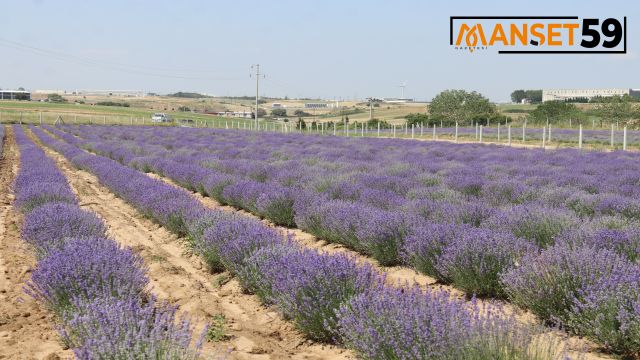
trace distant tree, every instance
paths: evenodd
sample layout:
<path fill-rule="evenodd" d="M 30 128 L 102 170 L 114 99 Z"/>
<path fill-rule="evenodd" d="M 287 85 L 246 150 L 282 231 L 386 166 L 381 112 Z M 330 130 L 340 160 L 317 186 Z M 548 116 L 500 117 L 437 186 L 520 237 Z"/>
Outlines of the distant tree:
<path fill-rule="evenodd" d="M 638 109 L 632 105 L 632 100 L 627 96 L 614 96 L 601 99 L 601 102 L 596 105 L 595 112 L 600 118 L 600 125 L 602 126 L 604 120 L 612 122 L 616 122 L 618 121 L 625 122 L 634 117 L 636 117 Z"/>
<path fill-rule="evenodd" d="M 185 106 L 180 106 L 179 108 L 178 106 L 178 111 L 184 112 L 188 112 L 192 110 L 189 107 Z"/>
<path fill-rule="evenodd" d="M 447 120 L 450 122 L 471 123 L 471 118 L 479 116 L 489 117 L 496 113 L 496 108 L 490 101 L 478 92 L 468 92 L 464 90 L 445 90 L 434 97 L 429 107 L 429 113 L 432 117 Z"/>
<path fill-rule="evenodd" d="M 525 90 L 519 89 L 521 90 L 516 90 L 511 93 L 511 98 L 512 102 L 517 103 L 521 103 L 523 99 L 531 103 L 538 103 L 542 102 L 542 90 Z"/>
<path fill-rule="evenodd" d="M 287 110 L 283 108 L 276 108 L 271 111 L 271 115 L 274 117 L 286 117 L 287 115 Z"/>
<path fill-rule="evenodd" d="M 302 117 L 306 116 L 310 116 L 311 114 L 299 109 L 294 111 L 294 116 Z"/>
<path fill-rule="evenodd" d="M 534 110 L 530 114 L 530 119 L 538 123 L 546 123 L 547 119 L 548 119 L 550 123 L 555 123 L 566 120 L 570 118 L 577 118 L 584 114 L 573 104 L 561 101 L 548 101 L 541 104 Z"/>
<path fill-rule="evenodd" d="M 19 88 L 16 90 L 21 91 L 25 91 L 25 88 L 21 87 L 17 87 Z"/>
<path fill-rule="evenodd" d="M 67 99 L 63 98 L 61 95 L 54 93 L 46 95 L 49 102 L 58 103 L 66 103 L 67 101 Z"/>
<path fill-rule="evenodd" d="M 541 103 L 542 101 L 542 90 L 527 90 L 525 91 L 526 99 L 531 103 Z"/>
<path fill-rule="evenodd" d="M 261 118 L 259 117 L 264 117 L 266 115 L 266 111 L 264 109 L 260 108 L 258 108 L 258 117 Z M 256 119 L 255 118 L 255 112 L 252 112 L 252 118 Z"/>
<path fill-rule="evenodd" d="M 516 90 L 511 93 L 511 99 L 513 103 L 520 103 L 523 101 L 522 100 L 526 99 L 526 94 L 525 90 Z"/>
<path fill-rule="evenodd" d="M 393 127 L 387 122 L 383 120 L 380 120 L 376 118 L 374 118 L 372 119 L 367 121 L 367 124 L 369 128 L 373 128 L 373 129 L 377 128 L 378 124 L 380 124 L 380 128 L 385 129 Z"/>
<path fill-rule="evenodd" d="M 405 118 L 409 126 L 413 125 L 417 126 L 421 124 L 426 125 L 429 123 L 429 116 L 425 114 L 417 113 L 411 113 L 407 115 L 406 114 Z"/>
<path fill-rule="evenodd" d="M 299 129 L 306 129 L 306 122 L 300 117 L 299 117 L 296 124 L 296 128 Z"/>

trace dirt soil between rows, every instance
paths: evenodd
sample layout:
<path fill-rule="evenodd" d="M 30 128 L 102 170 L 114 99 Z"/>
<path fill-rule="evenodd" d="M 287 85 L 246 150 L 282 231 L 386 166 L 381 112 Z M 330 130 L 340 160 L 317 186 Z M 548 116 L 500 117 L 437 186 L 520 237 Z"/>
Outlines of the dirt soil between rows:
<path fill-rule="evenodd" d="M 23 216 L 12 204 L 15 198 L 13 191 L 13 183 L 19 168 L 19 152 L 14 136 L 13 129 L 7 125 L 5 132 L 4 149 L 0 163 L 0 323 L 0 359 L 57 359 L 73 357 L 72 351 L 64 349 L 55 329 L 52 315 L 29 296 L 24 293 L 23 287 L 30 277 L 31 272 L 35 265 L 36 261 L 31 251 L 21 238 L 20 231 L 23 221 Z"/>
<path fill-rule="evenodd" d="M 207 356 L 237 359 L 354 359 L 352 352 L 335 346 L 310 342 L 278 313 L 274 309 L 263 306 L 255 296 L 242 293 L 239 283 L 226 273 L 215 275 L 208 273 L 202 261 L 190 252 L 181 240 L 162 227 L 143 217 L 138 211 L 100 184 L 95 176 L 85 171 L 75 169 L 72 164 L 61 155 L 44 147 L 48 155 L 52 157 L 67 177 L 73 190 L 79 198 L 81 207 L 96 212 L 108 226 L 109 235 L 123 245 L 129 246 L 142 256 L 147 265 L 152 286 L 151 291 L 159 297 L 179 306 L 180 311 L 188 313 L 195 321 L 198 332 L 213 316 L 223 315 L 225 319 L 224 333 L 228 336 L 222 341 L 205 343 L 204 352 Z"/>

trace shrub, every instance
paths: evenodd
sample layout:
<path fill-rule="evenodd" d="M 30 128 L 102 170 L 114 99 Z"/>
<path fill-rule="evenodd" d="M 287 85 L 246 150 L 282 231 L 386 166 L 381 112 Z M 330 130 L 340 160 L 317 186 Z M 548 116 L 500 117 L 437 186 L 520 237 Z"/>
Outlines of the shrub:
<path fill-rule="evenodd" d="M 53 250 L 62 247 L 67 238 L 80 238 L 87 237 L 102 238 L 106 237 L 106 229 L 100 218 L 92 212 L 84 211 L 74 204 L 54 202 L 43 205 L 26 214 L 22 230 L 22 237 L 31 245 L 35 248 L 36 253 L 39 257 L 43 257 Z"/>
<path fill-rule="evenodd" d="M 500 275 L 518 263 L 523 255 L 536 252 L 536 247 L 523 239 L 517 238 L 508 233 L 498 232 L 486 229 L 470 228 L 459 232 L 446 246 L 436 260 L 436 266 L 439 272 L 443 277 L 468 294 L 473 294 L 480 296 L 505 297 L 503 286 L 500 280 Z"/>
<path fill-rule="evenodd" d="M 336 311 L 353 297 L 375 286 L 383 280 L 368 266 L 358 266 L 353 258 L 342 254 L 334 255 L 319 253 L 314 250 L 302 249 L 279 254 L 262 263 L 261 271 L 266 281 L 271 287 L 271 301 L 277 305 L 288 318 L 309 338 L 316 341 L 331 342 L 335 340 L 336 334 Z"/>
<path fill-rule="evenodd" d="M 196 344 L 195 348 L 191 347 L 193 328 L 187 318 L 176 318 L 176 308 L 159 302 L 152 298 L 143 301 L 136 297 L 126 297 L 121 299 L 114 298 L 82 299 L 75 299 L 74 307 L 79 311 L 75 314 L 65 318 L 60 333 L 65 344 L 74 349 L 75 356 L 80 359 L 194 359 L 198 359 L 203 337 Z"/>
<path fill-rule="evenodd" d="M 568 244 L 558 244 L 544 250 L 539 254 L 531 253 L 523 257 L 519 266 L 511 269 L 501 277 L 509 298 L 514 304 L 530 310 L 544 321 L 566 324 L 575 301 L 580 301 L 584 295 L 584 291 L 590 287 L 638 271 L 630 263 L 612 251 L 604 249 L 596 249 L 586 246 L 575 247 Z"/>
<path fill-rule="evenodd" d="M 565 210 L 556 209 L 530 205 L 517 205 L 503 212 L 496 213 L 493 217 L 487 220 L 487 226 L 495 229 L 509 231 L 515 236 L 529 240 L 542 248 L 553 245 L 555 236 L 568 229 L 574 228 L 579 224 L 579 220 L 571 213 Z"/>
<path fill-rule="evenodd" d="M 638 355 L 640 350 L 640 269 L 637 268 L 635 273 L 620 279 L 608 279 L 598 284 L 588 287 L 582 291 L 571 310 L 567 324 L 577 333 L 603 344 L 610 350 L 630 358 Z"/>
<path fill-rule="evenodd" d="M 302 229 L 330 242 L 340 243 L 355 250 L 372 256 L 383 265 L 394 265 L 400 262 L 399 252 L 403 242 L 406 231 L 406 225 L 399 214 L 374 208 L 357 203 L 338 200 L 322 201 L 300 197 L 295 202 L 295 222 Z"/>
<path fill-rule="evenodd" d="M 56 182 L 37 181 L 34 179 L 32 183 L 29 184 L 16 189 L 16 201 L 15 205 L 22 211 L 26 213 L 31 211 L 37 207 L 50 202 L 64 202 L 72 204 L 75 204 L 77 200 L 66 182 L 64 183 Z"/>
<path fill-rule="evenodd" d="M 241 267 L 244 260 L 252 255 L 253 252 L 262 247 L 268 247 L 283 243 L 283 236 L 274 229 L 264 226 L 261 222 L 240 216 L 230 216 L 226 218 L 221 218 L 204 232 L 202 243 L 195 245 L 199 252 L 204 257 L 208 267 L 212 271 L 222 271 L 227 268 L 233 274 Z"/>
<path fill-rule="evenodd" d="M 466 230 L 471 228 L 465 225 L 445 224 L 428 223 L 414 228 L 410 233 L 405 240 L 402 253 L 403 260 L 419 272 L 435 278 L 440 281 L 445 282 L 451 281 L 445 274 L 441 273 L 438 260 L 445 248 L 457 238 Z"/>
<path fill-rule="evenodd" d="M 75 310 L 73 304 L 80 299 L 92 300 L 97 298 L 108 297 L 120 299 L 139 298 L 148 284 L 143 260 L 128 249 L 121 248 L 115 241 L 101 238 L 85 238 L 83 239 L 69 239 L 61 249 L 52 251 L 48 256 L 39 261 L 26 287 L 26 292 L 37 300 L 42 302 L 58 316 L 62 316 L 70 310 Z"/>
<path fill-rule="evenodd" d="M 256 208 L 259 215 L 270 220 L 275 224 L 290 227 L 295 226 L 294 213 L 294 201 L 293 190 L 279 186 L 271 186 L 267 190 L 258 196 L 256 203 Z"/>
<path fill-rule="evenodd" d="M 446 291 L 429 291 L 424 294 L 420 288 L 398 288 L 383 287 L 361 294 L 342 306 L 338 312 L 338 325 L 343 342 L 363 358 L 370 359 L 428 359 L 438 360 L 481 359 L 557 359 L 550 345 L 536 343 L 540 330 L 521 325 L 498 309 L 494 310 L 483 310 L 470 308 L 464 301 L 457 300 Z M 485 314 L 478 317 L 478 311 Z"/>

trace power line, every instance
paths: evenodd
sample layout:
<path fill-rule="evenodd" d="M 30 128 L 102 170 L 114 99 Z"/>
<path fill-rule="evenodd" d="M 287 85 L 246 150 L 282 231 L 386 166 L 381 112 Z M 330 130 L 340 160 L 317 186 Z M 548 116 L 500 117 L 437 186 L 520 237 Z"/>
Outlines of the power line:
<path fill-rule="evenodd" d="M 167 68 L 155 68 L 151 67 L 117 63 L 80 56 L 68 54 L 62 52 L 40 48 L 26 44 L 0 38 L 0 46 L 6 47 L 39 55 L 44 56 L 58 60 L 81 65 L 106 68 L 127 73 L 134 74 L 157 77 L 196 80 L 222 81 L 241 80 L 238 78 L 212 77 L 190 76 L 153 72 L 145 71 L 148 69 L 153 69 L 157 70 L 164 69 L 168 71 L 178 71 L 194 73 L 213 73 L 213 71 L 207 70 L 190 70 L 184 69 L 180 70 Z"/>

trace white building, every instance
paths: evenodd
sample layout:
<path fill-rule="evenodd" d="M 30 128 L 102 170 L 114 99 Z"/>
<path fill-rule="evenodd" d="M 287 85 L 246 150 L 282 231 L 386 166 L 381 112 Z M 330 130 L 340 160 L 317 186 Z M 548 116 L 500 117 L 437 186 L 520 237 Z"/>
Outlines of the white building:
<path fill-rule="evenodd" d="M 542 93 L 542 102 L 558 100 L 556 101 L 562 101 L 571 99 L 582 98 L 590 99 L 597 97 L 605 97 L 629 95 L 630 96 L 640 96 L 640 90 L 634 89 L 610 88 L 604 88 L 600 89 L 544 89 Z"/>

